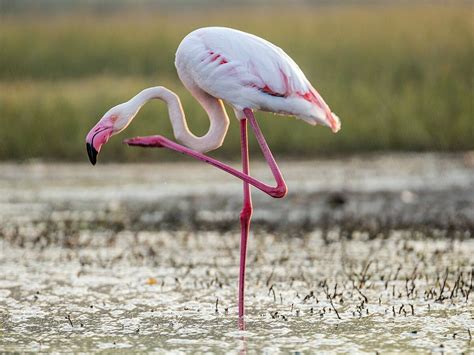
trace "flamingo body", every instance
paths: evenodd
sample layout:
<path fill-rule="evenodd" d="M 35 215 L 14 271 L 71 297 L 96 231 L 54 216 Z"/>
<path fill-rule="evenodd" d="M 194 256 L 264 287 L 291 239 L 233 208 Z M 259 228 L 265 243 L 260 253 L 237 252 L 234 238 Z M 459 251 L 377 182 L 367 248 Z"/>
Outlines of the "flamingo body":
<path fill-rule="evenodd" d="M 251 34 L 232 29 L 219 27 L 209 27 L 195 30 L 184 38 L 177 50 L 175 62 L 179 78 L 208 114 L 210 123 L 209 132 L 200 137 L 194 135 L 188 128 L 185 115 L 179 97 L 169 89 L 159 86 L 145 89 L 127 101 L 108 110 L 88 134 L 86 138 L 86 146 L 90 161 L 95 165 L 98 153 L 109 138 L 125 129 L 131 122 L 144 104 L 153 99 L 158 99 L 166 102 L 175 137 L 181 145 L 162 136 L 138 137 L 126 140 L 125 143 L 134 146 L 166 148 L 186 155 L 216 167 L 242 180 L 243 184 L 243 207 L 240 215 L 241 229 L 241 242 L 238 311 L 240 328 L 244 329 L 244 290 L 247 241 L 253 208 L 250 185 L 275 198 L 283 198 L 287 192 L 287 187 L 283 177 L 254 116 L 253 111 L 260 110 L 295 116 L 313 125 L 320 124 L 331 128 L 334 133 L 340 129 L 340 121 L 307 79 L 299 67 L 283 50 L 267 41 Z M 242 172 L 202 153 L 218 148 L 222 143 L 228 130 L 229 120 L 222 101 L 231 104 L 240 123 L 242 164 Z M 258 144 L 275 180 L 276 186 L 268 185 L 250 175 L 247 130 L 247 122 L 249 122 Z"/>
<path fill-rule="evenodd" d="M 175 62 L 179 77 L 185 85 L 190 86 L 195 85 L 205 92 L 216 98 L 222 99 L 232 105 L 239 119 L 245 117 L 241 113 L 244 108 L 259 110 L 298 117 L 313 125 L 319 123 L 330 127 L 336 133 L 340 128 L 340 121 L 313 87 L 297 64 L 280 48 L 257 36 L 237 30 L 223 27 L 209 27 L 196 30 L 187 35 L 178 47 Z"/>

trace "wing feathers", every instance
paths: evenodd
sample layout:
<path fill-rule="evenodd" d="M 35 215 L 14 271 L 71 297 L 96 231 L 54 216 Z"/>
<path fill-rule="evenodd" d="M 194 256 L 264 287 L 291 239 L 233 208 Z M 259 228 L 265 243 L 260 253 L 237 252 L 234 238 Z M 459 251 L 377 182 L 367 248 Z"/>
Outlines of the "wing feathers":
<path fill-rule="evenodd" d="M 228 28 L 214 27 L 209 27 L 196 30 L 185 37 L 178 48 L 176 55 L 176 66 L 181 79 L 184 75 L 206 92 L 229 103 L 237 110 L 249 108 L 297 116 L 312 124 L 321 124 L 329 126 L 336 132 L 340 126 L 339 121 L 322 98 L 312 86 L 296 63 L 280 48 L 265 40 L 251 34 Z"/>

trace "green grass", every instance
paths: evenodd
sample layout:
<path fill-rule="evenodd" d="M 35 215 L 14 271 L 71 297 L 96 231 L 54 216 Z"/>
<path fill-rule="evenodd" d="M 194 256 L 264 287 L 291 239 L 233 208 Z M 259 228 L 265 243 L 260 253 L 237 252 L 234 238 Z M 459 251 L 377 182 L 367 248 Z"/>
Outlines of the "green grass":
<path fill-rule="evenodd" d="M 194 28 L 210 25 L 221 25 L 239 28 L 264 37 L 284 48 L 296 61 L 342 121 L 342 131 L 336 135 L 321 127 L 313 128 L 301 121 L 263 113 L 258 115 L 270 145 L 278 155 L 305 157 L 338 153 L 380 150 L 459 150 L 474 149 L 473 87 L 473 25 L 470 6 L 418 6 L 380 7 L 277 8 L 270 10 L 242 8 L 201 12 L 167 13 L 120 13 L 104 17 L 83 13 L 48 17 L 4 16 L 0 20 L 0 160 L 40 158 L 54 160 L 85 160 L 84 138 L 87 132 L 109 107 L 126 100 L 146 86 L 165 85 L 180 95 L 192 129 L 200 135 L 206 131 L 208 122 L 205 114 L 179 82 L 173 65 L 174 53 L 182 37 Z M 147 159 L 170 158 L 175 155 L 126 148 L 120 145 L 121 138 L 135 135 L 158 134 L 173 136 L 164 104 L 154 102 L 147 105 L 128 129 L 109 143 L 101 156 L 102 161 Z M 233 119 L 225 144 L 217 155 L 238 158 L 238 128 Z"/>

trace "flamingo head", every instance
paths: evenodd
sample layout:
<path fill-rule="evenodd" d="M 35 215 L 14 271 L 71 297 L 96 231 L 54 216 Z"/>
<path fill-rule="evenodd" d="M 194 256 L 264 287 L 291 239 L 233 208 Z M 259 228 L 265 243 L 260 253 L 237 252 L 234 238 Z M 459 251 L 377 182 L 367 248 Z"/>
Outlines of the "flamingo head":
<path fill-rule="evenodd" d="M 102 146 L 108 141 L 110 137 L 124 130 L 135 116 L 138 110 L 131 110 L 129 103 L 124 103 L 114 107 L 107 111 L 95 126 L 89 132 L 86 137 L 86 147 L 90 162 L 95 165 L 97 160 L 97 156 L 100 151 Z"/>

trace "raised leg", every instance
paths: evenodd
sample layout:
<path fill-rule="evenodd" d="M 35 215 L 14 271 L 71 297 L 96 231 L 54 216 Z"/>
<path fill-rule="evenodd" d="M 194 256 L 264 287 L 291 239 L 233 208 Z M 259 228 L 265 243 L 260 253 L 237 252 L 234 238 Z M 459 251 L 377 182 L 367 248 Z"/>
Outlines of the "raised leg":
<path fill-rule="evenodd" d="M 241 231 L 240 258 L 239 290 L 238 297 L 238 303 L 239 327 L 242 331 L 245 329 L 244 317 L 244 301 L 245 279 L 247 244 L 248 237 L 250 226 L 250 221 L 252 213 L 252 202 L 249 182 L 243 181 L 243 207 L 240 215 Z M 243 173 L 247 175 L 249 174 L 249 159 L 247 129 L 247 119 L 243 118 L 240 122 L 241 134 L 241 149 Z"/>
<path fill-rule="evenodd" d="M 273 187 L 264 183 L 217 160 L 172 141 L 165 137 L 161 136 L 156 136 L 138 137 L 125 140 L 124 143 L 134 146 L 151 147 L 161 147 L 170 149 L 187 155 L 216 167 L 238 178 L 259 189 L 269 195 L 275 198 L 281 198 L 285 196 L 287 192 L 287 187 L 282 175 L 265 140 L 251 109 L 245 109 L 244 112 L 254 132 L 263 154 L 271 170 L 277 185 Z"/>
<path fill-rule="evenodd" d="M 196 151 L 174 142 L 162 136 L 158 136 L 138 137 L 125 140 L 124 143 L 134 146 L 151 147 L 161 147 L 170 149 L 187 155 L 199 160 L 207 163 L 227 172 L 243 181 L 243 191 L 244 193 L 243 206 L 240 217 L 241 225 L 241 240 L 240 263 L 239 290 L 239 297 L 238 301 L 239 311 L 239 326 L 242 331 L 245 327 L 244 318 L 244 296 L 245 274 L 247 242 L 252 212 L 252 204 L 249 184 L 275 198 L 281 198 L 285 196 L 287 192 L 287 186 L 254 116 L 250 109 L 245 109 L 244 113 L 246 117 L 241 120 L 241 141 L 243 172 L 238 171 L 230 166 Z M 249 165 L 247 131 L 247 118 L 250 123 L 263 154 L 271 170 L 276 182 L 275 188 L 254 178 L 249 175 Z"/>

